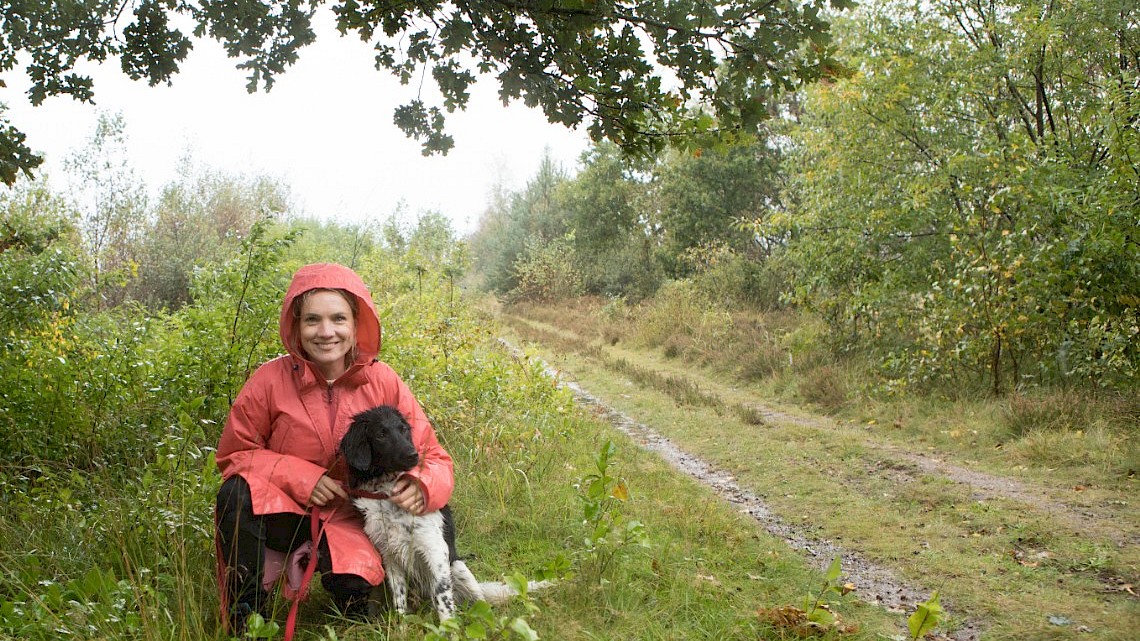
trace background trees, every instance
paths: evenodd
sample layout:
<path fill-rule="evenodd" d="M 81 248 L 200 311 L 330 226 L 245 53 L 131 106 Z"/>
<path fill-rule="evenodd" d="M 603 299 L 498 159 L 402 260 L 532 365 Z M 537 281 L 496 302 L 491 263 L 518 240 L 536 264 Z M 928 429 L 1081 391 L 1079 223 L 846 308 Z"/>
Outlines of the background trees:
<path fill-rule="evenodd" d="M 1140 58 L 1136 9 L 1121 4 L 979 3 L 934 2 L 935 12 L 889 1 L 868 6 L 844 23 L 844 40 L 857 72 L 851 79 L 817 85 L 808 91 L 802 126 L 797 129 L 796 190 L 802 201 L 786 227 L 795 235 L 787 250 L 800 269 L 800 300 L 824 312 L 835 330 L 877 346 L 902 380 L 919 380 L 953 376 L 961 369 L 986 375 L 995 393 L 1011 382 L 1074 376 L 1105 382 L 1136 379 L 1136 336 L 1138 181 L 1135 148 L 1136 81 Z"/>
<path fill-rule="evenodd" d="M 1132 3 L 981 3 L 950 0 L 921 5 L 885 0 L 858 9 L 837 23 L 841 58 L 851 74 L 823 79 L 795 94 L 755 136 L 725 136 L 721 142 L 665 152 L 635 164 L 600 145 L 583 156 L 577 173 L 563 181 L 550 226 L 573 235 L 573 252 L 559 255 L 582 275 L 587 292 L 641 298 L 652 293 L 662 278 L 632 278 L 621 257 L 635 257 L 642 271 L 687 280 L 716 302 L 764 308 L 791 302 L 823 317 L 838 353 L 866 352 L 885 369 L 889 386 L 969 381 L 999 394 L 1015 386 L 1083 381 L 1118 388 L 1135 384 L 1138 374 L 1140 279 L 1140 144 L 1140 15 Z M 492 287 L 508 292 L 516 283 L 490 280 Z"/>

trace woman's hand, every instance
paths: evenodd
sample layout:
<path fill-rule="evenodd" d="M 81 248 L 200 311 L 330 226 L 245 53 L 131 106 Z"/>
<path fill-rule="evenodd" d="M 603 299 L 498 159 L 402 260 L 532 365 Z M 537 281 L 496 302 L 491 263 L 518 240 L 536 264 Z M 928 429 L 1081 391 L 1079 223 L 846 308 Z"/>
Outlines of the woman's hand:
<path fill-rule="evenodd" d="M 315 506 L 324 506 L 337 497 L 344 499 L 348 498 L 348 494 L 340 484 L 326 475 L 322 475 L 313 489 L 309 500 L 309 504 Z"/>
<path fill-rule="evenodd" d="M 401 508 L 416 516 L 424 515 L 425 509 L 425 501 L 423 491 L 418 482 L 408 476 L 402 476 L 394 484 L 389 500 Z"/>

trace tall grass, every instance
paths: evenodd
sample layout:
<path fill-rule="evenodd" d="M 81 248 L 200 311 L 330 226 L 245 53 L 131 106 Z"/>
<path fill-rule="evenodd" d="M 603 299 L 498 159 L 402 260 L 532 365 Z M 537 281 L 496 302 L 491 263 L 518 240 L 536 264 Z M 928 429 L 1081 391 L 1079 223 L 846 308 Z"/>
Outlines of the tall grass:
<path fill-rule="evenodd" d="M 755 535 L 747 520 L 581 409 L 532 362 L 515 359 L 497 346 L 486 320 L 449 294 L 444 277 L 408 272 L 399 262 L 376 254 L 362 257 L 357 270 L 374 286 L 386 329 L 382 357 L 399 371 L 422 402 L 457 467 L 454 501 L 462 548 L 479 577 L 493 579 L 514 573 L 557 576 L 558 586 L 534 599 L 537 606 L 509 605 L 492 614 L 508 622 L 524 618 L 545 639 L 755 639 L 764 625 L 753 615 L 757 607 L 795 601 L 816 574 L 768 537 Z M 288 246 L 265 239 L 250 255 L 212 273 L 206 269 L 196 303 L 174 315 L 139 316 L 151 328 L 139 350 L 153 356 L 154 369 L 127 381 L 116 368 L 73 370 L 74 379 L 95 382 L 79 390 L 108 390 L 142 399 L 136 414 L 115 427 L 146 444 L 131 455 L 104 456 L 81 468 L 66 464 L 57 451 L 23 447 L 17 461 L 0 467 L 0 496 L 6 515 L 0 522 L 0 639 L 220 640 L 213 537 L 213 500 L 220 482 L 211 453 L 248 355 L 273 353 L 275 337 L 263 328 L 276 322 L 273 304 L 294 266 L 320 257 L 291 255 Z M 319 586 L 301 610 L 298 639 L 423 639 L 431 614 L 358 622 L 334 616 Z M 603 473 L 614 480 L 597 496 L 598 448 L 611 439 L 617 445 Z M 55 395 L 56 411 L 88 406 L 95 396 L 69 400 Z M 879 626 L 882 615 L 850 603 L 850 611 Z M 236 287 L 233 279 L 257 279 L 257 288 Z M 288 604 L 278 601 L 274 610 L 279 624 Z M 138 324 L 123 321 L 118 330 L 130 334 Z M 240 356 L 241 368 L 219 361 Z M 677 389 L 687 388 L 680 380 L 664 382 Z M 62 443 L 76 435 L 53 433 Z"/>

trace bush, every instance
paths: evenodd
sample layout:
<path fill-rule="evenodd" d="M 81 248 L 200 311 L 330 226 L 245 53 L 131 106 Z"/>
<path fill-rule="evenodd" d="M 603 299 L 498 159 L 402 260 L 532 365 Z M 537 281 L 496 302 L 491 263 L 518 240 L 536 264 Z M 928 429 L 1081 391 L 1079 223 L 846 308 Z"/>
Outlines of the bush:
<path fill-rule="evenodd" d="M 1099 395 L 1077 389 L 1056 389 L 1031 393 L 1019 393 L 1009 397 L 1002 416 L 1003 426 L 1011 437 L 1022 437 L 1036 432 L 1051 431 L 1055 432 L 1088 430 L 1094 426 L 1101 425 L 1119 432 L 1135 432 L 1140 423 L 1140 394 L 1111 394 Z"/>
<path fill-rule="evenodd" d="M 710 299 L 727 308 L 744 308 L 761 311 L 772 311 L 782 307 L 781 296 L 786 286 L 785 276 L 777 272 L 766 263 L 759 263 L 735 253 L 728 253 L 702 271 L 693 276 L 694 285 Z"/>
<path fill-rule="evenodd" d="M 673 281 L 664 286 L 645 309 L 638 325 L 638 339 L 648 346 L 663 346 L 672 341 L 688 340 L 685 352 L 703 356 L 709 353 L 721 358 L 724 337 L 729 334 L 733 326 L 732 316 L 728 313 L 716 307 L 712 301 L 689 281 Z"/>
<path fill-rule="evenodd" d="M 534 242 L 528 243 L 523 254 L 515 263 L 513 267 L 518 285 L 510 292 L 510 298 L 514 300 L 545 301 L 570 299 L 579 296 L 585 291 L 582 276 L 573 264 L 573 233 L 549 243 Z"/>

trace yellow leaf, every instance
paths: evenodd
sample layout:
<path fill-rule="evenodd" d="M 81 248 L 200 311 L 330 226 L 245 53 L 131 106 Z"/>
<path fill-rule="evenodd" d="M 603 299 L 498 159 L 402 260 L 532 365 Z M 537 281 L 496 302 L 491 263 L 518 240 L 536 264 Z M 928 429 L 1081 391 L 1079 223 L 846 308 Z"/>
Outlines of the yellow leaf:
<path fill-rule="evenodd" d="M 624 482 L 620 482 L 612 489 L 611 495 L 615 498 L 621 501 L 627 501 L 629 496 L 627 487 Z"/>

